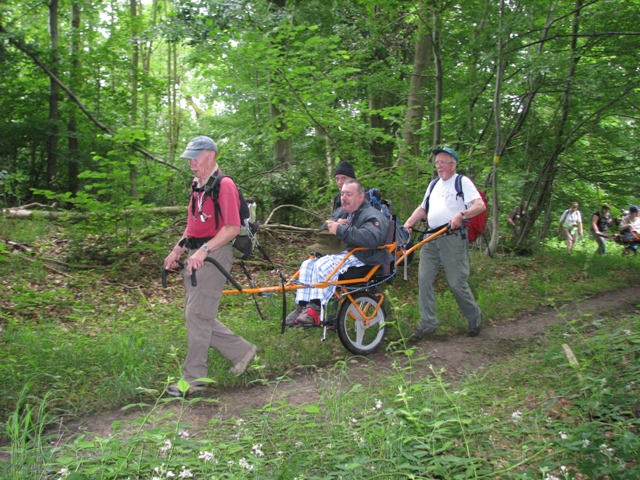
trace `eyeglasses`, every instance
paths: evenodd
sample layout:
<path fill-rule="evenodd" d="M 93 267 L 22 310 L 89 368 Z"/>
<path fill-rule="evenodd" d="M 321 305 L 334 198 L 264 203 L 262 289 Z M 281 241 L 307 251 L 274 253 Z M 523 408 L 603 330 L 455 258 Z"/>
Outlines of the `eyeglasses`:
<path fill-rule="evenodd" d="M 437 166 L 439 166 L 446 165 L 455 163 L 457 162 L 449 161 L 450 162 L 442 161 L 436 161 L 433 163 Z"/>

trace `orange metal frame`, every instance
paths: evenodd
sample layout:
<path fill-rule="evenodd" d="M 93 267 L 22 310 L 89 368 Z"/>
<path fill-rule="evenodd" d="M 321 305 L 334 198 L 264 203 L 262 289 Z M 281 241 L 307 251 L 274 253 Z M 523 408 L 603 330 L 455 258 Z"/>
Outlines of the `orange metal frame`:
<path fill-rule="evenodd" d="M 300 289 L 312 287 L 319 288 L 326 288 L 330 286 L 342 286 L 367 283 L 375 274 L 382 265 L 373 266 L 366 276 L 359 278 L 344 280 L 330 280 L 342 266 L 349 256 L 359 250 L 365 250 L 365 248 L 355 248 L 349 252 L 335 268 L 328 275 L 323 282 L 307 285 L 292 283 L 298 278 L 300 271 L 298 270 L 289 281 L 282 286 L 258 287 L 228 290 L 224 290 L 222 294 L 264 294 L 275 293 L 285 291 L 292 291 Z M 448 231 L 448 227 L 443 227 L 407 250 L 402 252 L 405 254 L 396 259 L 396 266 L 400 265 L 406 257 L 425 244 L 444 234 Z M 391 244 L 385 245 L 378 248 L 389 250 L 392 254 L 396 251 L 397 245 L 397 241 Z M 370 318 L 376 313 L 382 302 L 379 302 L 375 312 Z M 359 311 L 363 318 L 368 318 L 363 312 Z"/>

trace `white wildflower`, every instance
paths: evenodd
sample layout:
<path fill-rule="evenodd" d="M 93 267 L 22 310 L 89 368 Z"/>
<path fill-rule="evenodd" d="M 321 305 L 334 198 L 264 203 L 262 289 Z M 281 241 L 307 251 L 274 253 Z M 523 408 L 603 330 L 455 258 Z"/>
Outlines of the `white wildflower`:
<path fill-rule="evenodd" d="M 358 420 L 354 418 L 353 419 L 352 417 L 351 422 L 355 424 L 356 422 L 357 424 Z"/>
<path fill-rule="evenodd" d="M 198 458 L 202 460 L 206 463 L 210 462 L 213 458 L 213 454 L 211 452 L 205 451 L 204 452 L 200 452 Z"/>
<path fill-rule="evenodd" d="M 169 439 L 165 440 L 164 440 L 163 444 L 164 446 L 159 449 L 160 454 L 161 453 L 164 453 L 172 449 L 172 444 L 171 440 L 167 440 Z"/>
<path fill-rule="evenodd" d="M 195 476 L 189 471 L 191 470 L 187 470 L 185 466 L 182 466 L 182 469 L 179 475 L 177 476 L 180 478 L 192 478 Z"/>
<path fill-rule="evenodd" d="M 511 414 L 512 420 L 512 421 L 516 422 L 521 420 L 522 418 L 522 413 L 518 410 L 517 410 Z"/>
<path fill-rule="evenodd" d="M 587 448 L 590 444 L 591 442 L 587 439 L 586 438 L 583 442 L 583 448 Z"/>
<path fill-rule="evenodd" d="M 563 465 L 560 467 L 561 471 L 565 472 L 567 471 L 567 467 Z"/>
<path fill-rule="evenodd" d="M 70 471 L 68 468 L 64 467 L 60 469 L 61 470 L 57 472 L 57 475 L 60 475 L 62 479 L 70 475 Z"/>
<path fill-rule="evenodd" d="M 298 448 L 300 448 L 303 444 L 303 443 L 299 441 L 295 443 L 295 447 Z"/>
<path fill-rule="evenodd" d="M 566 440 L 568 439 L 568 435 L 565 432 L 561 431 L 560 430 L 559 434 L 562 440 Z"/>
<path fill-rule="evenodd" d="M 601 453 L 605 454 L 606 453 L 610 453 L 614 451 L 614 449 L 607 446 L 609 445 L 605 444 L 602 444 L 600 447 L 600 449 Z"/>
<path fill-rule="evenodd" d="M 383 406 L 383 402 L 378 399 L 376 399 L 375 404 L 375 409 L 378 410 L 382 408 Z"/>
<path fill-rule="evenodd" d="M 181 438 L 185 439 L 188 439 L 190 436 L 189 432 L 185 430 L 186 431 L 182 431 L 178 434 Z"/>
<path fill-rule="evenodd" d="M 264 454 L 262 450 L 261 451 L 262 445 L 263 444 L 257 444 L 252 447 L 252 449 L 253 453 L 257 456 L 260 457 L 264 456 Z"/>
<path fill-rule="evenodd" d="M 626 329 L 622 331 L 624 332 L 623 333 L 626 335 L 632 335 L 632 331 L 627 329 Z"/>
<path fill-rule="evenodd" d="M 253 470 L 254 467 L 248 463 L 244 457 L 238 461 L 238 465 L 243 468 L 247 469 L 249 471 Z"/>
<path fill-rule="evenodd" d="M 175 474 L 171 471 L 170 470 L 166 472 L 166 476 L 167 478 L 171 478 L 175 477 Z"/>

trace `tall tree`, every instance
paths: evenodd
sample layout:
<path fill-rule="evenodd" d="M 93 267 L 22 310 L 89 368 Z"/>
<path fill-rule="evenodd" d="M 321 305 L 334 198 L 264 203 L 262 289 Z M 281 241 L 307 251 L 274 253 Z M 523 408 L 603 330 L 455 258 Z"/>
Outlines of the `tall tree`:
<path fill-rule="evenodd" d="M 77 124 L 76 109 L 73 107 L 69 109 L 67 127 L 68 133 L 67 190 L 74 195 L 78 192 L 79 186 L 78 180 L 80 156 Z M 69 88 L 74 91 L 78 89 L 81 79 L 80 77 L 81 73 L 80 69 L 81 63 L 80 58 L 81 50 L 81 35 L 80 30 L 81 10 L 78 1 L 73 1 L 71 8 L 71 36 L 70 55 L 71 63 L 69 73 Z"/>
<path fill-rule="evenodd" d="M 49 108 L 47 145 L 46 152 L 47 156 L 46 175 L 46 187 L 51 189 L 55 180 L 57 170 L 59 122 L 59 85 L 52 79 L 50 80 Z M 49 7 L 50 54 L 51 69 L 56 76 L 60 62 L 58 20 L 58 8 L 59 4 L 58 0 L 49 0 Z"/>

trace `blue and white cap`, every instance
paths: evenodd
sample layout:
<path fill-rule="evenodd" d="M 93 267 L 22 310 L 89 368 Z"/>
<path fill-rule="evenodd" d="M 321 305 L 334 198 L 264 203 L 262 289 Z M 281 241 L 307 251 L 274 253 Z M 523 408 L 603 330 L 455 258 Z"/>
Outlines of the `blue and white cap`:
<path fill-rule="evenodd" d="M 206 136 L 198 136 L 190 141 L 187 146 L 180 158 L 195 159 L 203 150 L 213 151 L 217 152 L 218 148 L 215 142 L 210 138 Z"/>

